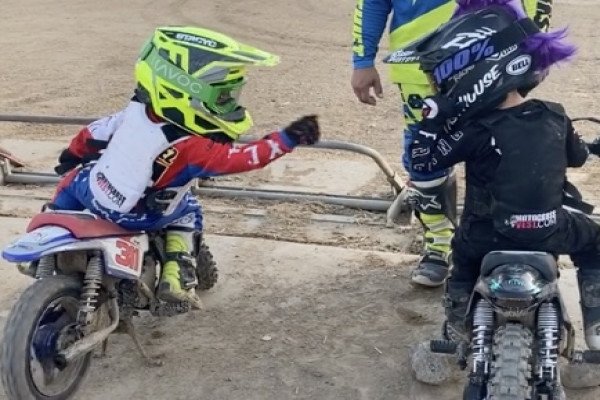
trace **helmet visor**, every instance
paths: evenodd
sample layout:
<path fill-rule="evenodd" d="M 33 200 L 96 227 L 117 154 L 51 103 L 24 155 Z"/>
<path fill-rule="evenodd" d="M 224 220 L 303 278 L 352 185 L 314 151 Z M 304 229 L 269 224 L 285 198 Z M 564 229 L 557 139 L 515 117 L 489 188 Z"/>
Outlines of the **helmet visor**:
<path fill-rule="evenodd" d="M 191 107 L 199 111 L 205 111 L 207 110 L 220 117 L 231 113 L 240 107 L 239 105 L 239 101 L 245 80 L 243 78 L 232 81 L 210 85 L 210 90 L 206 90 L 206 96 L 199 98 L 192 96 L 190 103 Z"/>
<path fill-rule="evenodd" d="M 214 94 L 215 98 L 213 102 L 207 102 L 209 108 L 219 114 L 233 112 L 239 105 L 239 101 L 245 81 L 242 77 L 234 81 L 212 85 L 215 91 Z"/>

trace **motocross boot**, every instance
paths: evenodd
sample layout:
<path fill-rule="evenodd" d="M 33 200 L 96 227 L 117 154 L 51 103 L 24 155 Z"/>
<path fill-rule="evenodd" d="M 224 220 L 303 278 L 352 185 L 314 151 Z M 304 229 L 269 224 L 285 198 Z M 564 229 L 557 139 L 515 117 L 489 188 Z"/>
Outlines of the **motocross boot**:
<path fill-rule="evenodd" d="M 446 340 L 450 340 L 456 342 L 469 341 L 469 335 L 466 318 L 473 285 L 465 283 L 453 283 L 450 278 L 446 284 L 443 302 L 445 309 L 446 320 L 443 325 L 443 335 Z"/>
<path fill-rule="evenodd" d="M 196 294 L 194 290 L 197 284 L 197 279 L 193 259 L 190 254 L 191 245 L 188 236 L 191 236 L 185 232 L 167 231 L 166 238 L 166 252 L 167 260 L 162 270 L 162 274 L 158 289 L 158 298 L 169 303 L 189 302 L 192 307 L 199 309 L 203 307 L 200 299 Z"/>
<path fill-rule="evenodd" d="M 455 230 L 456 207 L 456 178 L 452 175 L 430 182 L 418 182 L 412 183 L 415 187 L 411 195 L 416 194 L 412 201 L 415 209 L 415 214 L 422 224 L 424 231 L 424 246 L 423 250 L 424 256 L 412 273 L 411 281 L 422 286 L 435 287 L 442 285 L 448 274 L 450 254 L 451 254 L 450 243 Z"/>
<path fill-rule="evenodd" d="M 577 275 L 580 293 L 580 303 L 582 312 L 584 329 L 585 340 L 587 345 L 590 350 L 600 350 L 600 271 L 587 271 L 583 272 L 580 270 Z"/>

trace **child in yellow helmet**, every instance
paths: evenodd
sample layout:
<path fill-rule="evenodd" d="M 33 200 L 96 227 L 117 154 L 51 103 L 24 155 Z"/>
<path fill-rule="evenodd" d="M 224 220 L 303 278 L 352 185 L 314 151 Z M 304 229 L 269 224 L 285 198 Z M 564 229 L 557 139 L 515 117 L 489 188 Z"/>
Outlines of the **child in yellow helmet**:
<path fill-rule="evenodd" d="M 52 204 L 56 209 L 79 210 L 87 209 L 128 229 L 149 231 L 167 228 L 166 247 L 167 261 L 164 265 L 158 295 L 166 302 L 188 302 L 199 307 L 199 301 L 193 289 L 198 283 L 191 252 L 201 247 L 202 210 L 189 189 L 194 179 L 241 172 L 261 168 L 292 150 L 299 145 L 310 145 L 318 141 L 320 134 L 316 116 L 306 116 L 256 141 L 241 146 L 231 143 L 252 126 L 250 114 L 237 102 L 246 79 L 246 67 L 253 65 L 272 66 L 278 63 L 278 58 L 270 53 L 240 43 L 225 35 L 205 29 L 192 27 L 159 27 L 141 50 L 135 69 L 137 85 L 134 96 L 122 111 L 93 122 L 80 131 L 60 157 L 57 172 L 66 175 L 59 185 Z"/>

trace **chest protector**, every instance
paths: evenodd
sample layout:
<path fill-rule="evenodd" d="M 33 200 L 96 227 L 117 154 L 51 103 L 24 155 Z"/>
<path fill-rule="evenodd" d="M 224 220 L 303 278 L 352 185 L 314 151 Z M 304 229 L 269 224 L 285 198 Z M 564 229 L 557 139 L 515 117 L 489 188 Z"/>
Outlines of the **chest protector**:
<path fill-rule="evenodd" d="M 490 211 L 497 231 L 515 240 L 524 241 L 542 240 L 555 232 L 558 226 L 557 220 L 562 207 L 563 191 L 566 179 L 567 158 L 566 151 L 567 121 L 563 107 L 557 104 L 535 101 L 528 107 L 514 112 L 506 111 L 497 113 L 481 121 L 492 134 L 492 143 L 501 156 L 494 178 L 487 188 L 491 198 Z"/>
<path fill-rule="evenodd" d="M 122 122 L 116 129 L 110 140 L 106 149 L 91 170 L 89 185 L 95 199 L 101 206 L 114 211 L 125 213 L 130 212 L 144 195 L 147 188 L 152 186 L 153 163 L 156 158 L 174 143 L 167 138 L 162 129 L 165 123 L 154 123 L 146 115 L 145 105 L 137 102 L 131 102 L 123 112 Z M 186 136 L 175 141 L 186 140 Z"/>

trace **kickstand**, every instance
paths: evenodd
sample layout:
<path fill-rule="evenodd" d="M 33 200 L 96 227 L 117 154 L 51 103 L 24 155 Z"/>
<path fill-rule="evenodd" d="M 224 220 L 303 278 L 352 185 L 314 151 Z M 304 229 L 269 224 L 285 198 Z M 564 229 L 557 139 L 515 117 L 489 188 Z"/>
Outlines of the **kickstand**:
<path fill-rule="evenodd" d="M 147 355 L 142 346 L 140 342 L 131 319 L 120 320 L 124 325 L 125 330 L 127 334 L 131 337 L 137 349 L 146 363 L 150 366 L 156 367 L 157 366 L 162 366 L 162 361 L 153 359 Z"/>
<path fill-rule="evenodd" d="M 93 357 L 101 359 L 106 357 L 107 351 L 108 342 L 108 338 L 107 338 L 102 341 L 101 351 L 100 354 L 94 353 Z"/>
<path fill-rule="evenodd" d="M 101 355 L 99 356 L 102 358 L 106 357 L 107 350 L 108 344 L 108 338 L 106 338 L 102 343 Z"/>

